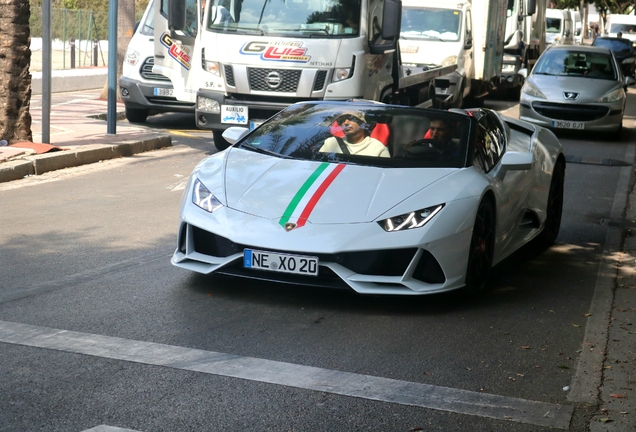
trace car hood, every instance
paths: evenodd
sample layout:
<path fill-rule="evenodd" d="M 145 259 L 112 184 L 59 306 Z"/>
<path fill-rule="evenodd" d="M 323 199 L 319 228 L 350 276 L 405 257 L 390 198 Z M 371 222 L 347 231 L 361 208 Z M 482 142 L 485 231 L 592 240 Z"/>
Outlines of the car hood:
<path fill-rule="evenodd" d="M 238 148 L 230 148 L 227 152 L 224 172 L 225 204 L 232 209 L 265 218 L 285 220 L 296 223 L 302 218 L 311 223 L 359 223 L 373 221 L 390 209 L 424 188 L 459 170 L 442 168 L 432 169 L 410 169 L 388 168 L 278 158 Z"/>
<path fill-rule="evenodd" d="M 607 93 L 621 86 L 619 81 L 567 76 L 535 75 L 533 74 L 529 79 L 549 100 L 562 103 L 570 102 L 578 104 L 585 103 L 592 103 L 597 101 Z M 579 96 L 576 100 L 568 101 L 564 99 L 563 92 L 570 92 L 579 93 Z"/>

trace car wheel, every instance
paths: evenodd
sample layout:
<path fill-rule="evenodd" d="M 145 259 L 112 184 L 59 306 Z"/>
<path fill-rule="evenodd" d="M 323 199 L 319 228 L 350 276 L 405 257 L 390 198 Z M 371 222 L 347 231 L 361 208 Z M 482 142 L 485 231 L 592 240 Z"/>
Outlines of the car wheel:
<path fill-rule="evenodd" d="M 214 130 L 213 131 L 213 138 L 214 144 L 218 151 L 222 151 L 228 148 L 230 145 L 223 137 L 222 135 L 222 131 Z"/>
<path fill-rule="evenodd" d="M 473 228 L 470 247 L 465 281 L 466 285 L 464 289 L 465 294 L 472 297 L 485 291 L 490 273 L 494 254 L 495 234 L 495 214 L 493 205 L 490 200 L 485 199 L 480 203 Z"/>
<path fill-rule="evenodd" d="M 143 109 L 137 109 L 125 108 L 125 115 L 127 120 L 132 123 L 144 123 L 149 115 L 149 110 Z"/>
<path fill-rule="evenodd" d="M 546 220 L 543 229 L 536 239 L 537 245 L 546 249 L 554 244 L 559 233 L 562 216 L 564 183 L 565 169 L 562 161 L 558 161 L 553 172 L 546 208 Z"/>

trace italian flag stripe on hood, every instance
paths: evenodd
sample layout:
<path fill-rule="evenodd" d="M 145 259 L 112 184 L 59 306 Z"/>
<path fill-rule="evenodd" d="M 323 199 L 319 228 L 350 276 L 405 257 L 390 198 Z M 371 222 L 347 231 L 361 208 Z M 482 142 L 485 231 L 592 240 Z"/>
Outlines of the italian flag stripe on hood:
<path fill-rule="evenodd" d="M 314 208 L 324 193 L 335 179 L 345 167 L 345 164 L 332 164 L 325 162 L 320 164 L 299 189 L 292 200 L 289 204 L 279 222 L 280 225 L 284 227 L 286 223 L 293 219 L 297 219 L 297 227 L 304 226 Z"/>

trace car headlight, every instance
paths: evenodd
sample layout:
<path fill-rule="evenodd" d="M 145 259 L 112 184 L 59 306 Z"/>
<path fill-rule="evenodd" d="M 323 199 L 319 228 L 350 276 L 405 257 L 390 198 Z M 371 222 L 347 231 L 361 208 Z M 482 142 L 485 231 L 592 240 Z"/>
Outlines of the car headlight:
<path fill-rule="evenodd" d="M 192 195 L 192 202 L 199 207 L 206 211 L 211 213 L 217 210 L 223 206 L 219 200 L 207 189 L 199 179 L 196 179 L 194 185 Z"/>
<path fill-rule="evenodd" d="M 621 100 L 625 98 L 625 93 L 623 89 L 624 88 L 618 88 L 606 94 L 596 102 L 605 103 L 616 102 Z"/>
<path fill-rule="evenodd" d="M 126 53 L 125 60 L 126 63 L 131 65 L 134 66 L 139 62 L 140 53 L 132 49 L 128 49 Z"/>
<path fill-rule="evenodd" d="M 424 225 L 436 215 L 444 207 L 444 203 L 439 205 L 430 207 L 398 216 L 392 217 L 378 222 L 383 229 L 388 232 L 400 231 L 405 230 L 422 227 Z"/>
<path fill-rule="evenodd" d="M 441 66 L 451 66 L 457 64 L 458 57 L 455 55 L 453 55 L 446 58 L 442 61 Z"/>
<path fill-rule="evenodd" d="M 630 64 L 636 62 L 636 57 L 632 57 L 628 58 L 627 58 L 623 60 L 622 59 L 622 64 Z"/>
<path fill-rule="evenodd" d="M 522 88 L 522 92 L 531 96 L 539 98 L 546 99 L 545 95 L 533 84 L 530 81 L 526 81 Z"/>
<path fill-rule="evenodd" d="M 344 80 L 350 77 L 351 72 L 351 68 L 338 68 L 334 70 L 333 81 L 336 82 Z"/>

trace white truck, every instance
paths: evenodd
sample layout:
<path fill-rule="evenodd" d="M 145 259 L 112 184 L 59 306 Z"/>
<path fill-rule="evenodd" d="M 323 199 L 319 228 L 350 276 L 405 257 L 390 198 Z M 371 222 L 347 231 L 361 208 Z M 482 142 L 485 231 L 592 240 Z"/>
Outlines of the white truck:
<path fill-rule="evenodd" d="M 558 45 L 570 45 L 574 44 L 574 22 L 571 12 L 567 10 L 555 9 L 546 9 L 546 44 L 549 45 L 553 44 Z"/>
<path fill-rule="evenodd" d="M 507 92 L 512 97 L 518 99 L 519 93 L 524 80 L 517 72 L 523 68 L 531 69 L 545 49 L 546 45 L 546 28 L 545 24 L 546 12 L 546 2 L 542 0 L 509 0 L 507 10 L 506 31 L 503 63 L 498 86 L 498 90 Z"/>
<path fill-rule="evenodd" d="M 150 0 L 141 20 L 138 25 L 132 38 L 129 43 L 123 63 L 122 75 L 119 80 L 119 89 L 125 108 L 125 115 L 129 122 L 144 123 L 150 113 L 169 112 L 177 112 L 194 113 L 194 103 L 189 101 L 179 101 L 173 94 L 173 88 L 169 78 L 161 74 L 153 73 L 154 57 L 154 36 L 155 0 Z"/>
<path fill-rule="evenodd" d="M 479 0 L 450 2 L 446 0 L 402 0 L 403 7 L 400 38 L 399 45 L 403 64 L 423 65 L 430 63 L 445 65 L 457 65 L 457 70 L 436 80 L 436 96 L 445 106 L 461 107 L 468 96 L 477 101 L 484 97 L 493 87 L 494 81 L 498 78 L 502 62 L 507 0 Z"/>
<path fill-rule="evenodd" d="M 435 78 L 453 71 L 457 66 L 406 66 L 401 64 L 397 50 L 402 4 L 397 0 L 206 0 L 170 0 L 162 0 L 155 14 L 155 62 L 153 71 L 169 77 L 174 87 L 174 94 L 179 100 L 196 102 L 196 122 L 198 127 L 212 130 L 216 148 L 222 149 L 228 146 L 221 133 L 226 129 L 238 125 L 255 126 L 283 108 L 297 101 L 366 99 L 420 106 L 430 105 L 435 99 Z"/>
<path fill-rule="evenodd" d="M 613 14 L 609 16 L 608 21 L 607 28 L 609 29 L 608 36 L 613 37 L 617 37 L 618 33 L 622 33 L 622 37 L 632 40 L 632 44 L 636 44 L 636 15 L 627 15 Z"/>

